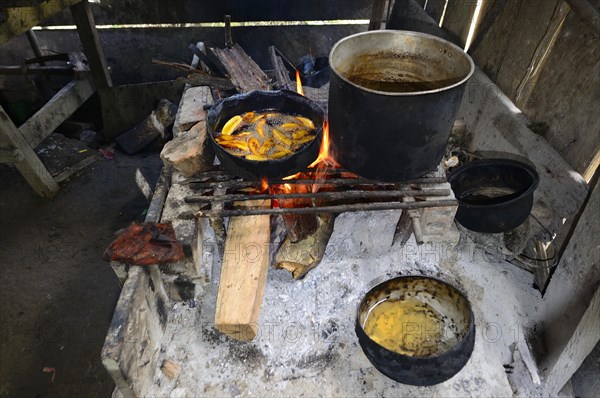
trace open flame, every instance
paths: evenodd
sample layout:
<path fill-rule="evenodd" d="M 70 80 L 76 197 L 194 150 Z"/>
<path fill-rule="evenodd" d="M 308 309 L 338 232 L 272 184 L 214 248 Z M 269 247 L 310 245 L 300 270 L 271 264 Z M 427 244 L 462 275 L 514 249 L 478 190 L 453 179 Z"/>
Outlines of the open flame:
<path fill-rule="evenodd" d="M 330 140 L 329 127 L 328 121 L 325 122 L 323 126 L 322 139 L 320 148 L 318 156 L 316 160 L 307 167 L 310 168 L 320 168 L 320 166 L 328 166 L 331 168 L 336 168 L 340 167 L 338 163 L 335 160 L 331 152 L 330 144 Z M 323 163 L 326 165 L 321 165 Z"/>
<path fill-rule="evenodd" d="M 264 193 L 269 191 L 269 186 L 267 178 L 263 176 L 261 179 L 260 184 L 260 193 Z"/>
<path fill-rule="evenodd" d="M 296 68 L 296 89 L 297 93 L 304 96 L 304 93 L 301 81 L 301 79 L 299 71 Z"/>

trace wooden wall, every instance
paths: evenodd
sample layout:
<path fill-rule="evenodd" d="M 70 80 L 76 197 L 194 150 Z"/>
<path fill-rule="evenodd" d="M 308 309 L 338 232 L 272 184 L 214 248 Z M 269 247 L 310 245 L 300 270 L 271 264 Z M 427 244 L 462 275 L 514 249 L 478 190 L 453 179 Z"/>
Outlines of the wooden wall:
<path fill-rule="evenodd" d="M 469 50 L 477 65 L 510 97 L 529 119 L 535 132 L 544 136 L 557 151 L 580 173 L 587 179 L 591 178 L 600 161 L 600 32 L 590 23 L 582 20 L 581 14 L 572 10 L 568 3 L 563 0 L 483 0 L 474 40 Z M 464 46 L 478 0 L 447 0 L 428 0 L 426 9 L 438 22 L 446 5 L 442 26 L 457 44 Z M 596 19 L 599 15 L 600 0 L 586 0 L 596 8 Z"/>

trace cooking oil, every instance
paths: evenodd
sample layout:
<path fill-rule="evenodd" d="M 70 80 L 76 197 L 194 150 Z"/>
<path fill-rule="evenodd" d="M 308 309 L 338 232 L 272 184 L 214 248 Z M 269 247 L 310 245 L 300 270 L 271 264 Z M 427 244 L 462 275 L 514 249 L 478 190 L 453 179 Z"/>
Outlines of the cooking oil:
<path fill-rule="evenodd" d="M 400 300 L 393 300 L 389 299 L 378 303 L 370 309 L 363 326 L 365 333 L 375 342 L 391 351 L 405 355 L 420 357 L 435 355 L 440 348 L 443 324 L 440 314 L 429 305 L 421 301 L 411 298 Z"/>

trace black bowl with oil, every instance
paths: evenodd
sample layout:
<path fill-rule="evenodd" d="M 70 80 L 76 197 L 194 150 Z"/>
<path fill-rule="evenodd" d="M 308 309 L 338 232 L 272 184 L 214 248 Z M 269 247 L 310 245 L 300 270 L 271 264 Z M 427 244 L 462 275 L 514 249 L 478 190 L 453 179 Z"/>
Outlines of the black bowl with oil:
<path fill-rule="evenodd" d="M 469 301 L 458 289 L 436 278 L 420 276 L 401 276 L 382 283 L 372 288 L 365 296 L 359 306 L 355 326 L 355 330 L 363 351 L 371 363 L 382 373 L 392 379 L 401 383 L 422 386 L 434 385 L 447 380 L 460 371 L 469 360 L 474 347 L 475 331 L 474 317 Z"/>

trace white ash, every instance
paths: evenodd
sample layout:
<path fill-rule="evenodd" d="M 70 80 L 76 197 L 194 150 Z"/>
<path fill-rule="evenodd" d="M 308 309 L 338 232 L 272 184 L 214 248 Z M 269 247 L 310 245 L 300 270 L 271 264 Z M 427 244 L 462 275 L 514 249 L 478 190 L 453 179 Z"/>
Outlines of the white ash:
<path fill-rule="evenodd" d="M 348 224 L 343 228 L 335 228 L 322 263 L 301 280 L 294 281 L 288 271 L 270 269 L 260 315 L 259 335 L 254 341 L 246 343 L 233 340 L 219 333 L 213 328 L 215 289 L 199 289 L 198 305 L 194 308 L 180 303 L 173 306 L 158 363 L 168 358 L 180 364 L 183 370 L 176 380 L 168 380 L 158 368 L 153 385 L 149 382 L 143 395 L 154 396 L 355 396 L 361 395 L 394 396 L 512 396 L 503 365 L 512 362 L 511 346 L 517 335 L 511 328 L 523 326 L 540 300 L 539 295 L 529 285 L 530 275 L 495 257 L 491 257 L 467 244 L 455 249 L 441 244 L 416 245 L 412 237 L 404 247 L 389 247 L 390 237 L 378 235 L 384 230 L 393 236 L 392 221 L 383 230 L 380 221 L 370 222 L 364 214 L 350 214 L 338 221 Z M 364 294 L 375 284 L 400 274 L 422 274 L 440 277 L 458 286 L 471 301 L 477 324 L 476 343 L 472 357 L 463 370 L 446 382 L 430 387 L 416 387 L 397 383 L 380 374 L 368 361 L 358 344 L 354 329 L 357 306 Z"/>

